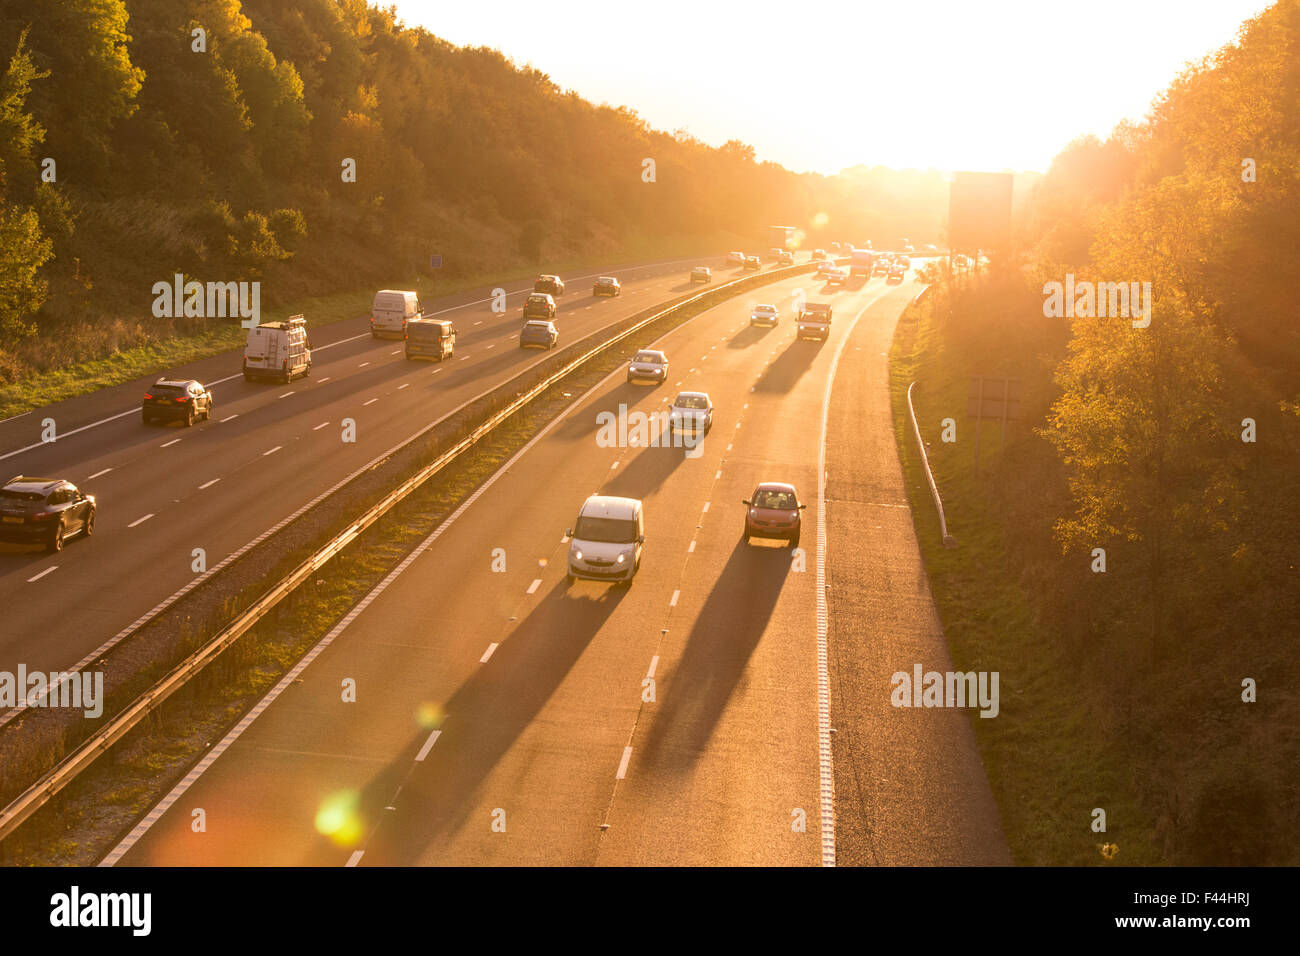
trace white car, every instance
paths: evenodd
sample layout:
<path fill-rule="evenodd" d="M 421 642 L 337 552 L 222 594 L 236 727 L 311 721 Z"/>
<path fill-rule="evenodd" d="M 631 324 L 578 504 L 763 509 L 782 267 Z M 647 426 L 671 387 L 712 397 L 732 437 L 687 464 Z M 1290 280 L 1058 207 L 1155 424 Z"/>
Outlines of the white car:
<path fill-rule="evenodd" d="M 846 270 L 838 268 L 833 268 L 826 273 L 825 278 L 828 285 L 842 285 L 846 283 L 849 277 L 849 273 Z"/>
<path fill-rule="evenodd" d="M 733 251 L 728 254 L 726 260 L 727 265 L 736 266 L 743 265 L 746 257 L 744 253 L 739 251 Z"/>
<path fill-rule="evenodd" d="M 824 277 L 837 268 L 834 263 L 828 260 L 822 260 L 818 262 L 816 270 L 816 275 Z"/>
<path fill-rule="evenodd" d="M 641 350 L 633 358 L 629 364 L 627 372 L 627 382 L 631 383 L 637 380 L 647 379 L 661 383 L 665 381 L 668 375 L 669 364 L 664 352 L 655 350 Z"/>
<path fill-rule="evenodd" d="M 642 502 L 636 499 L 598 495 L 592 495 L 586 499 L 580 510 L 575 527 L 568 530 L 569 545 L 567 583 L 572 585 L 577 578 L 630 584 L 639 567 L 645 535 Z"/>
<path fill-rule="evenodd" d="M 713 405 L 707 393 L 690 391 L 679 393 L 672 403 L 669 413 L 669 428 L 670 434 L 675 431 L 694 434 L 707 434 L 711 429 L 713 421 Z"/>
<path fill-rule="evenodd" d="M 756 304 L 751 311 L 750 326 L 760 326 L 775 327 L 779 321 L 779 311 L 776 306 L 769 304 Z"/>

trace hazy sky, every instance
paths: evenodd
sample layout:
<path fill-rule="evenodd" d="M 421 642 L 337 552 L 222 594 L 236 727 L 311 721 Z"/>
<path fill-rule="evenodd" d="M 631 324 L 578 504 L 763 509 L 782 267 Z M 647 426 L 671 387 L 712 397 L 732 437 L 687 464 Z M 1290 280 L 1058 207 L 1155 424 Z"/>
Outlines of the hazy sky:
<path fill-rule="evenodd" d="M 1056 152 L 1075 136 L 1090 132 L 1105 136 L 1121 118 L 1139 118 L 1184 65 L 1235 39 L 1239 24 L 1269 6 L 1267 0 L 944 0 L 774 2 L 770 0 L 661 0 L 468 2 L 464 0 L 395 0 L 399 16 L 410 26 L 420 25 L 455 44 L 494 46 L 520 64 L 530 64 L 593 102 L 630 106 L 655 127 L 670 131 L 683 127 L 714 146 L 734 137 L 755 146 L 758 156 L 793 169 L 831 173 L 858 163 L 920 168 L 1045 170 Z"/>

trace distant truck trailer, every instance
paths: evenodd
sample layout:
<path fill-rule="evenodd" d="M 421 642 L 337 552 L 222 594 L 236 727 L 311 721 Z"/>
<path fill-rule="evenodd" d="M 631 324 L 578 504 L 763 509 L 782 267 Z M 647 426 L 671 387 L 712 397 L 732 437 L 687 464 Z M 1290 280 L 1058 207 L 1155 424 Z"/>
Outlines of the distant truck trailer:
<path fill-rule="evenodd" d="M 869 249 L 854 248 L 851 253 L 850 275 L 855 278 L 861 276 L 869 278 L 872 273 L 875 257 L 874 253 Z"/>
<path fill-rule="evenodd" d="M 767 226 L 762 238 L 764 248 L 774 248 L 793 251 L 795 247 L 795 240 L 798 230 L 793 226 Z"/>

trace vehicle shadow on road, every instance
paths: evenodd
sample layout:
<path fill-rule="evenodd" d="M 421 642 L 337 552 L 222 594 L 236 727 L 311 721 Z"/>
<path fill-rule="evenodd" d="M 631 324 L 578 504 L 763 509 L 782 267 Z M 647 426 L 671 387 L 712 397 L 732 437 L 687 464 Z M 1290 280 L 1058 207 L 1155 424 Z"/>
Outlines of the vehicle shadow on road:
<path fill-rule="evenodd" d="M 778 331 L 779 326 L 775 327 L 749 325 L 727 341 L 727 347 L 737 349 L 746 348 L 762 342 L 767 336 Z"/>
<path fill-rule="evenodd" d="M 649 767 L 674 771 L 688 771 L 705 750 L 717 724 L 744 675 L 750 659 L 766 629 L 791 566 L 791 549 L 753 546 L 739 539 L 698 616 L 679 663 L 660 680 L 659 704 L 645 746 L 644 759 Z"/>
<path fill-rule="evenodd" d="M 634 409 L 649 414 L 665 408 L 664 400 L 670 400 L 673 394 L 651 384 L 625 383 L 608 391 L 600 409 L 588 405 L 564 419 L 551 433 L 554 438 L 564 441 L 588 440 L 594 443 L 600 427 L 596 417 L 602 411 L 611 411 L 617 415 L 618 405 L 625 404 L 630 412 Z"/>
<path fill-rule="evenodd" d="M 469 813 L 477 808 L 476 793 L 505 754 L 528 729 L 628 592 L 620 588 L 579 584 L 569 588 L 561 578 L 488 659 L 439 709 L 446 715 L 440 727 L 444 732 L 421 763 L 414 759 L 429 737 L 430 729 L 420 729 L 399 757 L 363 789 L 359 811 L 364 819 L 364 832 L 373 834 L 365 847 L 367 865 L 412 865 L 434 861 L 427 858 L 465 826 Z M 338 865 L 339 847 L 321 839 L 302 865 Z"/>
<path fill-rule="evenodd" d="M 686 447 L 651 447 L 643 449 L 612 474 L 601 488 L 600 493 L 643 500 L 647 498 L 666 481 L 678 468 L 688 461 Z M 667 442 L 671 440 L 666 429 L 660 437 L 660 442 Z M 697 447 L 702 449 L 709 439 L 704 438 Z"/>
<path fill-rule="evenodd" d="M 817 357 L 822 344 L 814 341 L 802 340 L 795 338 L 763 373 L 755 385 L 756 391 L 786 393 L 791 391 L 802 376 L 806 374 Z"/>

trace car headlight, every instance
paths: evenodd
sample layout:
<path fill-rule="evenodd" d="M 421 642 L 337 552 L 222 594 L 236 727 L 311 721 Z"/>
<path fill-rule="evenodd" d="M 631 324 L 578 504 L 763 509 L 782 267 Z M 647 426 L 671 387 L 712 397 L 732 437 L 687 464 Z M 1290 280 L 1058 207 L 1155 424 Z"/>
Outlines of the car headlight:
<path fill-rule="evenodd" d="M 574 549 L 573 554 L 574 559 L 580 562 L 583 558 L 582 552 L 578 549 Z"/>
<path fill-rule="evenodd" d="M 798 511 L 790 512 L 790 520 L 797 520 L 799 517 Z"/>
<path fill-rule="evenodd" d="M 750 517 L 756 517 L 756 509 L 751 508 L 749 512 Z"/>
<path fill-rule="evenodd" d="M 616 560 L 619 565 L 625 563 L 626 556 L 624 553 L 620 553 Z"/>

